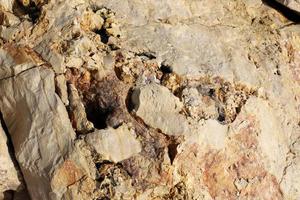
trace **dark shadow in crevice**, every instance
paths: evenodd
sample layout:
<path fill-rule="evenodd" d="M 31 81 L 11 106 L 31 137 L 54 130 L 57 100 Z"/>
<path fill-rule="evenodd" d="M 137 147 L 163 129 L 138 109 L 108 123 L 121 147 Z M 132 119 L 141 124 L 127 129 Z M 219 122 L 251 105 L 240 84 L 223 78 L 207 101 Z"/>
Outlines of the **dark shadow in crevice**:
<path fill-rule="evenodd" d="M 262 1 L 264 4 L 269 6 L 276 10 L 286 17 L 289 20 L 295 23 L 300 23 L 300 12 L 297 11 L 289 8 L 281 3 L 275 0 L 262 0 Z"/>
<path fill-rule="evenodd" d="M 133 102 L 132 101 L 132 97 L 134 90 L 132 87 L 131 90 L 130 88 L 127 94 L 127 96 L 125 100 L 126 107 L 128 112 L 131 113 L 134 109 L 135 106 Z"/>
<path fill-rule="evenodd" d="M 101 39 L 101 42 L 105 44 L 107 44 L 109 40 L 109 36 L 110 37 L 105 28 L 102 27 L 100 30 L 96 30 L 95 33 L 99 35 Z"/>
<path fill-rule="evenodd" d="M 173 71 L 172 67 L 163 63 L 162 62 L 160 69 L 163 73 L 164 74 L 169 74 L 173 72 Z"/>
<path fill-rule="evenodd" d="M 177 148 L 179 144 L 180 143 L 172 142 L 168 145 L 168 155 L 170 159 L 171 164 L 173 164 L 173 162 L 178 152 L 177 153 Z"/>
<path fill-rule="evenodd" d="M 42 13 L 42 6 L 43 6 L 49 2 L 47 0 L 42 4 L 36 5 L 36 3 L 32 1 L 30 1 L 29 5 L 24 5 L 17 0 L 15 0 L 13 6 L 13 13 L 17 16 L 21 18 L 26 15 L 28 15 L 30 19 L 31 22 L 36 23 L 40 17 Z"/>
<path fill-rule="evenodd" d="M 111 113 L 112 113 L 113 109 L 107 108 L 104 109 L 100 108 L 97 102 L 88 102 L 85 107 L 86 112 L 88 120 L 93 123 L 94 127 L 98 129 L 103 129 L 107 128 L 107 124 L 106 122 Z"/>

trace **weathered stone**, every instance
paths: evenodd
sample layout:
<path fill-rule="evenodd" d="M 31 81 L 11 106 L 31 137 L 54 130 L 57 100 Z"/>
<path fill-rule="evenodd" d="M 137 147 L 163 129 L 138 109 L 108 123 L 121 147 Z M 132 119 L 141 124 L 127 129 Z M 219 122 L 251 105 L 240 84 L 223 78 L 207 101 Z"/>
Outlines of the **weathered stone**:
<path fill-rule="evenodd" d="M 86 115 L 85 108 L 80 98 L 77 90 L 73 84 L 69 84 L 68 87 L 69 92 L 69 96 L 70 106 L 69 105 L 70 113 L 70 117 L 73 127 L 80 133 L 87 133 L 93 130 L 94 129 L 93 124 L 89 121 L 88 120 Z"/>
<path fill-rule="evenodd" d="M 299 1 L 265 0 L 197 0 L 141 0 L 137 1 L 123 0 L 92 0 L 46 1 L 42 0 L 20 1 L 13 6 L 13 1 L 0 1 L 0 106 L 12 140 L 14 150 L 32 199 L 202 199 L 206 200 L 219 199 L 284 199 L 295 200 L 300 198 L 299 172 L 300 168 L 300 128 L 299 123 L 300 87 L 300 30 L 297 21 L 299 17 Z M 67 91 L 64 75 L 70 85 L 70 107 L 65 108 Z M 92 132 L 85 126 L 90 119 L 96 130 Z M 60 97 L 55 96 L 54 73 L 57 80 L 56 91 Z M 12 197 L 15 192 L 6 192 L 7 197 Z M 74 130 L 88 135 L 78 134 L 76 140 Z M 282 4 L 273 5 L 277 1 Z"/>
<path fill-rule="evenodd" d="M 64 75 L 59 75 L 55 77 L 57 92 L 61 99 L 63 103 L 67 106 L 69 103 L 68 96 L 67 85 L 66 80 Z"/>
<path fill-rule="evenodd" d="M 8 140 L 6 135 L 0 123 L 0 164 L 1 162 L 0 169 L 0 194 L 8 190 L 16 190 L 21 186 L 21 182 L 18 175 L 18 172 L 14 163 L 12 159 L 8 144 Z"/>
<path fill-rule="evenodd" d="M 91 145 L 103 158 L 105 160 L 110 160 L 114 162 L 119 162 L 125 159 L 127 159 L 137 154 L 141 151 L 141 146 L 140 142 L 136 138 L 135 133 L 133 129 L 124 124 L 117 128 L 118 129 L 109 128 L 102 130 L 98 130 L 94 132 L 87 135 L 86 138 L 87 143 Z"/>
<path fill-rule="evenodd" d="M 137 117 L 138 116 L 145 121 L 144 122 L 154 128 L 159 129 L 164 133 L 171 135 L 179 135 L 187 132 L 188 124 L 186 120 L 183 115 L 179 114 L 183 106 L 177 97 L 176 97 L 166 88 L 157 84 L 149 84 L 136 89 L 135 90 L 132 95 L 132 100 Z M 175 125 L 174 122 L 178 122 Z"/>
<path fill-rule="evenodd" d="M 66 109 L 59 98 L 55 95 L 54 79 L 54 75 L 51 70 L 34 68 L 26 71 L 14 77 L 0 81 L 1 94 L 0 107 L 3 114 L 4 120 L 8 128 L 13 144 L 16 157 L 25 179 L 30 195 L 33 199 L 59 199 L 68 185 L 61 184 L 52 186 L 50 185 L 52 177 L 51 173 L 55 172 L 62 162 L 64 158 L 72 148 L 72 141 L 75 135 L 68 118 Z"/>
<path fill-rule="evenodd" d="M 0 0 L 0 7 L 2 7 L 4 9 L 8 11 L 12 11 L 13 6 L 14 2 L 14 0 Z"/>

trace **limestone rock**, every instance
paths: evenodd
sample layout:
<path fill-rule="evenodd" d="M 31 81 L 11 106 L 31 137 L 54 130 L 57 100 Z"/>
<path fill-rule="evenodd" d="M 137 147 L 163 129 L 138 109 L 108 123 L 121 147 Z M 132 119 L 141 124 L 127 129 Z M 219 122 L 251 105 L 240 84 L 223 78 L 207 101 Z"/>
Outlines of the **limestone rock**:
<path fill-rule="evenodd" d="M 299 0 L 263 0 L 175 0 L 123 0 L 70 0 L 66 1 L 50 0 L 13 1 L 0 0 L 0 110 L 7 128 L 6 134 L 11 138 L 13 153 L 20 167 L 26 187 L 32 199 L 121 199 L 198 199 L 202 200 L 223 199 L 300 200 L 300 183 L 298 179 L 300 167 L 300 105 L 300 29 L 297 23 L 299 16 Z M 22 198 L 21 190 L 5 192 L 7 198 Z M 5 182 L 0 176 L 0 185 Z M 12 174 L 9 179 L 17 180 Z M 290 12 L 284 14 L 281 8 Z M 13 184 L 12 190 L 16 190 L 17 186 Z M 278 3 L 276 8 L 270 3 Z"/>
<path fill-rule="evenodd" d="M 69 105 L 70 113 L 70 117 L 74 128 L 80 133 L 87 133 L 93 130 L 93 124 L 89 121 L 88 121 L 83 103 L 82 103 L 77 90 L 74 85 L 70 84 L 68 86 L 69 90 L 69 94 L 70 106 Z"/>
<path fill-rule="evenodd" d="M 66 80 L 64 75 L 59 75 L 55 77 L 57 92 L 61 99 L 63 103 L 67 106 L 69 103 L 68 96 L 67 85 Z"/>
<path fill-rule="evenodd" d="M 98 153 L 106 160 L 110 160 L 116 163 L 129 158 L 137 154 L 141 151 L 141 146 L 140 142 L 136 138 L 136 136 L 133 130 L 124 124 L 117 128 L 118 129 L 109 128 L 102 130 L 96 131 L 87 135 L 86 138 L 87 143 L 91 145 L 96 151 Z"/>
<path fill-rule="evenodd" d="M 0 6 L 4 9 L 8 11 L 12 11 L 13 6 L 14 2 L 13 0 L 1 0 L 0 2 Z"/>
<path fill-rule="evenodd" d="M 16 190 L 21 186 L 21 182 L 18 176 L 18 172 L 16 169 L 15 164 L 12 160 L 8 146 L 8 142 L 7 137 L 1 125 L 0 126 L 0 160 L 1 164 L 0 169 L 0 193 L 3 193 L 4 191 L 11 190 Z"/>
<path fill-rule="evenodd" d="M 183 116 L 179 114 L 183 106 L 179 99 L 172 94 L 168 89 L 162 86 L 155 84 L 149 84 L 136 89 L 133 93 L 132 97 L 132 101 L 135 107 L 136 115 L 142 118 L 145 122 L 147 124 L 154 128 L 159 129 L 164 133 L 171 135 L 178 135 L 182 134 L 187 131 L 187 122 Z M 178 123 L 174 124 L 175 120 Z"/>
<path fill-rule="evenodd" d="M 22 73 L 14 77 L 0 81 L 1 94 L 0 107 L 3 114 L 4 120 L 8 128 L 13 144 L 17 160 L 24 176 L 30 195 L 34 199 L 59 199 L 66 186 L 62 184 L 53 186 L 50 185 L 51 179 L 51 171 L 54 172 L 68 152 L 72 150 L 72 141 L 75 137 L 67 115 L 66 109 L 59 98 L 55 93 L 54 80 L 54 75 L 50 70 L 33 68 Z"/>

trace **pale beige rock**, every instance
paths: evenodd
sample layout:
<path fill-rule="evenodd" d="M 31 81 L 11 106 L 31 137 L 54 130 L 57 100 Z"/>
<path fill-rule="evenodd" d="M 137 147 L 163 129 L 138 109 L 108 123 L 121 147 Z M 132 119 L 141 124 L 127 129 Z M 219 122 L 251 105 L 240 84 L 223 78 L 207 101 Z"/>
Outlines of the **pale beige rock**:
<path fill-rule="evenodd" d="M 8 11 L 12 11 L 13 6 L 14 2 L 14 0 L 0 0 L 0 7 L 2 7 L 4 9 Z"/>
<path fill-rule="evenodd" d="M 67 85 L 66 80 L 64 75 L 59 75 L 55 77 L 56 82 L 56 86 L 58 94 L 60 97 L 63 103 L 67 106 L 69 103 L 68 96 Z"/>
<path fill-rule="evenodd" d="M 28 187 L 33 199 L 48 199 L 50 190 L 52 199 L 204 199 L 223 199 L 296 200 L 300 199 L 299 170 L 299 153 L 300 45 L 299 25 L 294 25 L 280 13 L 260 0 L 200 0 L 138 0 L 91 0 L 49 1 L 46 5 L 44 1 L 34 0 L 42 9 L 38 20 L 32 22 L 31 15 L 11 13 L 10 1 L 1 1 L 8 13 L 0 29 L 0 66 L 0 106 L 4 113 L 24 177 Z M 74 135 L 62 101 L 54 94 L 53 71 L 58 75 L 64 95 L 59 94 L 65 103 L 66 92 L 63 74 L 68 69 L 68 81 L 75 85 L 72 95 L 79 114 L 75 121 L 69 113 L 74 129 L 81 129 L 73 122 L 86 120 L 85 106 L 89 111 L 88 115 L 95 123 L 111 124 L 118 128 L 107 128 L 85 135 L 78 134 L 76 141 L 72 140 Z M 297 11 L 298 0 L 280 2 Z M 111 81 L 108 77 L 117 77 L 119 81 Z M 203 92 L 198 88 L 207 88 L 210 92 Z M 44 62 L 32 59 L 33 54 Z M 45 65 L 48 69 L 40 68 Z"/>
<path fill-rule="evenodd" d="M 257 116 L 258 123 L 260 124 L 261 133 L 258 133 L 258 142 L 262 151 L 262 153 L 266 156 L 265 165 L 269 172 L 276 176 L 277 180 L 280 180 L 283 175 L 284 171 L 284 167 L 286 166 L 286 156 L 289 150 L 288 143 L 288 138 L 282 129 L 281 122 L 277 117 L 276 111 L 271 108 L 266 101 L 260 99 L 254 98 L 250 98 L 246 104 L 244 109 L 249 115 L 253 114 L 253 115 Z"/>
<path fill-rule="evenodd" d="M 73 84 L 69 84 L 68 86 L 69 94 L 69 99 L 70 105 L 69 107 L 71 115 L 70 117 L 74 128 L 80 133 L 87 133 L 93 130 L 94 128 L 93 124 L 89 121 L 88 120 L 86 115 L 85 108 L 80 98 L 77 90 Z"/>
<path fill-rule="evenodd" d="M 18 176 L 18 171 L 17 173 L 16 167 L 12 159 L 9 148 L 8 147 L 8 140 L 6 135 L 0 123 L 0 164 L 1 162 L 0 169 L 0 193 L 3 193 L 4 191 L 11 190 L 16 190 L 21 186 L 21 182 Z"/>
<path fill-rule="evenodd" d="M 134 91 L 132 96 L 132 100 L 135 107 L 136 115 L 142 118 L 144 122 L 154 128 L 159 129 L 164 133 L 171 135 L 180 135 L 185 133 L 188 129 L 188 124 L 184 116 L 179 114 L 183 106 L 179 99 L 172 94 L 167 88 L 154 83 L 148 85 L 142 86 Z"/>
<path fill-rule="evenodd" d="M 75 135 L 69 121 L 66 109 L 61 101 L 55 93 L 54 80 L 54 76 L 53 72 L 47 69 L 39 69 L 35 68 L 26 71 L 14 77 L 0 81 L 0 86 L 2 94 L 0 98 L 0 107 L 3 114 L 4 120 L 8 128 L 13 144 L 17 160 L 24 176 L 31 198 L 36 199 L 59 199 L 67 185 L 60 184 L 53 188 L 50 184 L 51 180 L 51 173 L 55 171 L 63 161 L 63 157 L 67 155 L 68 152 L 72 150 L 72 141 Z"/>
<path fill-rule="evenodd" d="M 88 134 L 85 138 L 88 144 L 92 146 L 105 160 L 110 160 L 116 163 L 129 158 L 141 152 L 141 145 L 136 136 L 134 130 L 125 124 L 124 124 L 117 128 L 118 129 L 109 128 L 102 130 L 98 130 L 92 133 Z"/>
<path fill-rule="evenodd" d="M 218 116 L 217 107 L 215 101 L 213 101 L 211 97 L 202 95 L 197 89 L 198 88 L 185 88 L 182 92 L 182 96 L 183 102 L 190 116 L 195 119 L 210 119 L 208 118 L 216 119 Z"/>
<path fill-rule="evenodd" d="M 35 67 L 35 64 L 32 59 L 31 56 L 26 53 L 26 49 L 24 48 L 19 48 L 15 46 L 7 45 L 0 49 L 0 61 L 2 64 L 0 70 L 0 80 L 2 79 L 9 78 L 31 68 Z"/>

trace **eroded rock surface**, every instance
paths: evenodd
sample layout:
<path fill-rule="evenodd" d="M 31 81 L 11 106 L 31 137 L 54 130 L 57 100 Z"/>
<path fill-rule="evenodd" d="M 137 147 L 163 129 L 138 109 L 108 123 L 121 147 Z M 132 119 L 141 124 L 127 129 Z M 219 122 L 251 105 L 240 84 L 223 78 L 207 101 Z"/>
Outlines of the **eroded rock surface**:
<path fill-rule="evenodd" d="M 67 1 L 49 0 L 0 0 L 0 110 L 5 131 L 0 128 L 0 161 L 0 198 L 11 199 L 53 200 L 68 199 L 84 200 L 89 199 L 124 199 L 133 200 L 163 199 L 202 200 L 220 199 L 299 200 L 300 194 L 300 132 L 300 36 L 298 0 L 200 0 L 142 0 L 138 1 L 126 0 L 71 0 Z"/>
<path fill-rule="evenodd" d="M 16 190 L 21 186 L 21 182 L 19 178 L 15 163 L 12 160 L 12 158 L 9 152 L 9 148 L 8 141 L 7 137 L 1 125 L 0 126 L 0 160 L 1 164 L 0 169 L 1 174 L 0 177 L 0 199 L 1 197 L 2 193 L 8 190 Z"/>

